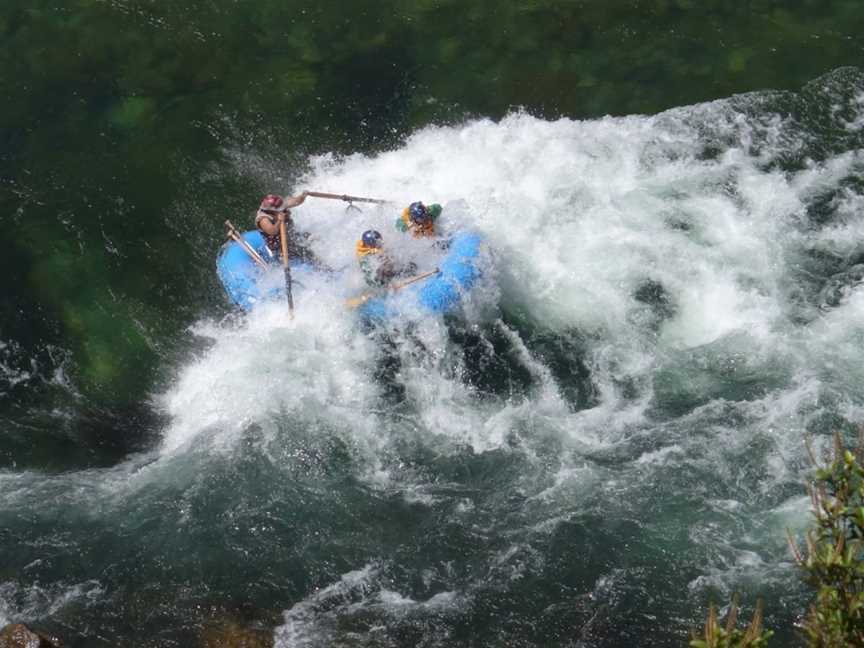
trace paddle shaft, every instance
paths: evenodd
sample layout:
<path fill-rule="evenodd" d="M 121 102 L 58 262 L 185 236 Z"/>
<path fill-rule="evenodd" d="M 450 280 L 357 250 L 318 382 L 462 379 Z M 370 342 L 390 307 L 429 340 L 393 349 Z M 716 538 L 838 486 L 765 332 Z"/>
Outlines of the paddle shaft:
<path fill-rule="evenodd" d="M 262 269 L 266 268 L 267 265 L 248 244 L 246 241 L 232 232 L 233 233 L 229 233 L 229 237 L 241 246 L 241 247 L 249 256 L 256 265 Z"/>
<path fill-rule="evenodd" d="M 293 314 L 294 308 L 292 290 L 292 282 L 288 254 L 288 246 L 285 221 L 284 216 L 280 221 L 280 235 L 283 267 L 285 276 L 285 284 L 290 316 L 293 320 Z"/>
<path fill-rule="evenodd" d="M 338 194 L 312 191 L 307 191 L 305 195 L 309 196 L 330 199 L 341 200 L 347 202 L 364 202 L 384 204 L 391 202 L 386 200 Z"/>
<path fill-rule="evenodd" d="M 225 224 L 228 229 L 228 233 L 229 237 L 239 244 L 244 250 L 253 260 L 258 265 L 263 268 L 267 266 L 266 262 L 264 260 L 252 246 L 246 241 L 229 220 L 225 220 Z"/>
<path fill-rule="evenodd" d="M 433 270 L 416 276 L 394 285 L 389 288 L 389 292 L 395 292 L 404 288 L 416 282 L 421 281 L 437 274 L 441 271 L 437 268 Z M 361 305 L 370 299 L 376 297 L 376 293 L 367 293 L 359 297 L 350 299 L 346 301 L 346 305 L 351 308 L 355 308 Z"/>
<path fill-rule="evenodd" d="M 398 283 L 389 289 L 394 292 L 400 290 L 405 287 L 419 281 L 423 280 L 439 273 L 440 272 L 438 268 L 435 269 L 408 279 L 402 282 Z"/>

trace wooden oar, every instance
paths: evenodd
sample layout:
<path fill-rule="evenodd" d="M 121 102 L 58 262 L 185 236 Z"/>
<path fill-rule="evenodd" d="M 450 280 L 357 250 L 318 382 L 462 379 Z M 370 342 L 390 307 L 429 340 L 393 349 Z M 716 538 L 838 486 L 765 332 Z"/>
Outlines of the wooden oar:
<path fill-rule="evenodd" d="M 242 236 L 229 220 L 225 220 L 225 225 L 228 230 L 228 236 L 240 245 L 259 267 L 266 268 L 267 264 L 263 258 L 260 255 Z"/>
<path fill-rule="evenodd" d="M 388 289 L 389 292 L 396 292 L 414 283 L 424 280 L 438 274 L 441 271 L 437 268 L 433 270 L 392 285 Z M 350 308 L 356 308 L 360 306 L 370 299 L 377 297 L 381 293 L 367 293 L 358 297 L 346 300 L 346 305 Z"/>
<path fill-rule="evenodd" d="M 285 279 L 285 285 L 289 308 L 289 315 L 292 320 L 294 317 L 294 308 L 292 290 L 292 282 L 289 262 L 285 218 L 284 213 L 280 221 L 280 233 L 282 257 Z"/>
<path fill-rule="evenodd" d="M 387 200 L 364 197 L 360 197 L 347 195 L 312 191 L 307 191 L 304 193 L 308 196 L 323 198 L 340 200 L 351 203 L 352 202 L 366 202 L 384 204 L 392 202 Z"/>

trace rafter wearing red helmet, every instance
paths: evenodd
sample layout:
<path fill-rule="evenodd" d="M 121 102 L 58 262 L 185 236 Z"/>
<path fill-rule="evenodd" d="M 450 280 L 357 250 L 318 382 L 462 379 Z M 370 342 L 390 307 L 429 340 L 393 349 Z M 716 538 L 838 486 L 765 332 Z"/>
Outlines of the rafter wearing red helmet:
<path fill-rule="evenodd" d="M 283 197 L 276 194 L 268 194 L 263 198 L 255 216 L 255 225 L 261 232 L 265 240 L 267 247 L 275 258 L 281 258 L 281 246 L 280 223 L 285 221 L 289 257 L 293 260 L 317 263 L 314 253 L 304 244 L 308 239 L 308 233 L 298 233 L 295 229 L 290 209 L 301 205 L 305 200 L 308 193 L 304 192 L 296 196 Z"/>

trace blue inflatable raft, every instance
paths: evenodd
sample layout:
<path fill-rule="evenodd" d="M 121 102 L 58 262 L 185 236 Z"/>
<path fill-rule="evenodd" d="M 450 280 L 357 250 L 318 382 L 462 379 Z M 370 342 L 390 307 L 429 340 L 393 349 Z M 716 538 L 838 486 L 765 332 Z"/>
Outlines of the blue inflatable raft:
<path fill-rule="evenodd" d="M 362 317 L 371 320 L 386 320 L 402 312 L 410 311 L 418 307 L 432 313 L 445 313 L 453 309 L 459 302 L 464 294 L 472 289 L 481 275 L 480 260 L 482 245 L 482 237 L 476 233 L 460 232 L 450 238 L 447 253 L 438 265 L 439 273 L 428 279 L 420 281 L 399 291 L 366 301 L 358 310 Z"/>
<path fill-rule="evenodd" d="M 461 232 L 452 236 L 444 258 L 439 262 L 437 275 L 408 286 L 397 292 L 385 293 L 364 302 L 356 311 L 366 320 L 386 320 L 398 314 L 419 308 L 432 313 L 446 313 L 458 304 L 464 294 L 474 286 L 481 274 L 479 265 L 483 237 L 472 232 Z M 241 235 L 257 253 L 275 267 L 273 273 L 259 268 L 239 243 L 232 241 L 225 244 L 217 259 L 217 273 L 230 300 L 247 312 L 260 303 L 285 299 L 284 282 L 281 272 L 275 272 L 280 267 L 279 260 L 271 255 L 260 232 L 250 231 Z M 309 264 L 292 264 L 291 269 L 297 287 L 302 289 L 302 277 L 316 271 Z"/>
<path fill-rule="evenodd" d="M 260 303 L 285 299 L 284 276 L 280 271 L 281 263 L 268 249 L 261 233 L 257 230 L 243 233 L 242 238 L 271 266 L 273 270 L 259 268 L 249 255 L 238 242 L 232 241 L 224 245 L 217 259 L 217 273 L 230 300 L 247 312 Z M 295 287 L 301 287 L 301 278 L 315 271 L 309 264 L 292 264 L 291 271 Z"/>

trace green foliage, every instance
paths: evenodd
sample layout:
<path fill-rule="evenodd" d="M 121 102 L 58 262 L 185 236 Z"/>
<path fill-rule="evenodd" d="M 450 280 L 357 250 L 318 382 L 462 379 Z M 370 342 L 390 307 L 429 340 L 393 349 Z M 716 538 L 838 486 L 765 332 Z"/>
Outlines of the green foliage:
<path fill-rule="evenodd" d="M 864 646 L 864 427 L 856 451 L 845 448 L 839 435 L 835 435 L 833 455 L 829 464 L 817 469 L 812 483 L 808 484 L 815 524 L 806 535 L 806 552 L 802 552 L 790 534 L 789 541 L 797 563 L 805 572 L 807 582 L 816 589 L 816 598 L 804 625 L 810 648 L 842 648 Z M 691 648 L 760 648 L 766 645 L 771 632 L 762 630 L 761 604 L 757 609 L 751 624 L 743 632 L 735 627 L 738 609 L 734 601 L 724 628 L 719 625 L 715 609 L 711 605 L 703 636 L 690 641 Z"/>
<path fill-rule="evenodd" d="M 694 637 L 690 643 L 691 648 L 764 648 L 768 643 L 768 639 L 773 635 L 772 631 L 762 629 L 762 606 L 760 600 L 749 625 L 743 630 L 736 627 L 739 609 L 737 601 L 733 601 L 726 622 L 725 627 L 720 625 L 715 607 L 711 605 L 704 629 L 704 636 L 699 638 Z"/>
<path fill-rule="evenodd" d="M 123 128 L 133 128 L 137 126 L 146 119 L 150 117 L 154 111 L 155 103 L 152 99 L 145 97 L 127 97 L 113 111 L 110 120 L 117 126 Z"/>
<path fill-rule="evenodd" d="M 806 536 L 806 556 L 800 552 L 795 542 L 790 537 L 790 543 L 798 563 L 806 573 L 807 581 L 817 589 L 817 595 L 805 625 L 811 648 L 830 648 L 852 646 L 864 646 L 864 442 L 859 442 L 858 449 L 854 452 L 844 447 L 838 435 L 835 439 L 834 455 L 829 465 L 818 470 L 813 483 L 808 486 L 816 525 Z"/>

